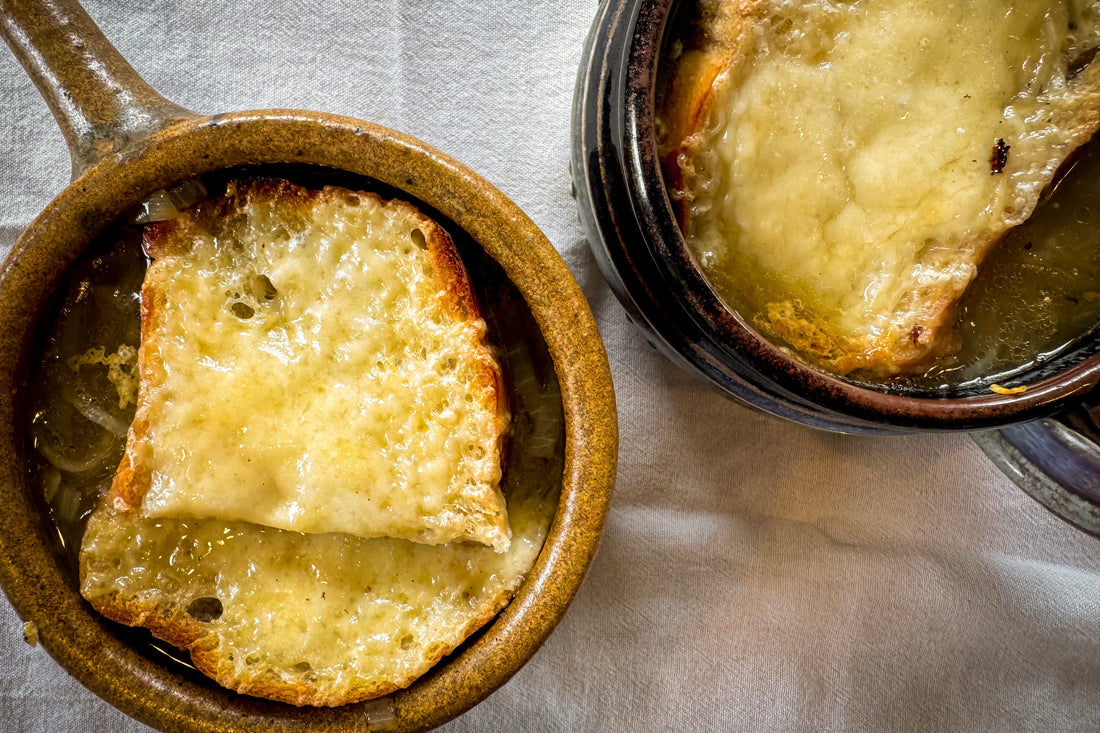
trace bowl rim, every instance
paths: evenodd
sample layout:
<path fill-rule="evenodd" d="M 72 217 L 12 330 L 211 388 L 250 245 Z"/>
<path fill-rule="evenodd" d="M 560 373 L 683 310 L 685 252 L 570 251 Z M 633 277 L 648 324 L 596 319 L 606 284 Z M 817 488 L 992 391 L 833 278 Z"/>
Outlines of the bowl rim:
<path fill-rule="evenodd" d="M 1052 514 L 1078 530 L 1100 539 L 1100 504 L 1097 500 L 1097 493 L 1100 488 L 1100 447 L 1091 436 L 1078 431 L 1075 426 L 1062 421 L 1059 416 L 972 434 L 971 439 L 1001 471 L 1026 493 Z"/>
<path fill-rule="evenodd" d="M 128 714 L 151 725 L 171 730 L 230 731 L 281 729 L 328 731 L 372 721 L 392 730 L 424 730 L 456 717 L 500 686 L 532 656 L 567 610 L 597 549 L 614 482 L 618 443 L 615 402 L 608 361 L 587 301 L 559 255 L 535 224 L 506 196 L 467 167 L 410 136 L 352 118 L 297 110 L 258 110 L 184 120 L 171 125 L 132 148 L 104 157 L 61 192 L 27 228 L 0 267 L 0 307 L 10 324 L 0 335 L 0 498 L 0 583 L 22 620 L 36 623 L 41 643 L 59 663 L 96 694 Z M 36 326 L 58 282 L 95 234 L 153 191 L 213 170 L 265 163 L 298 163 L 324 166 L 373 178 L 431 206 L 464 230 L 499 264 L 529 306 L 550 354 L 561 387 L 566 439 L 561 496 L 540 555 L 510 604 L 469 644 L 392 698 L 334 708 L 299 708 L 197 685 L 129 648 L 78 593 L 52 554 L 47 536 L 53 524 L 36 510 L 29 483 L 21 415 Z"/>
<path fill-rule="evenodd" d="M 892 392 L 858 384 L 808 365 L 766 339 L 715 294 L 685 240 L 670 202 L 658 153 L 655 130 L 658 72 L 675 15 L 688 5 L 687 0 L 625 0 L 636 4 L 620 71 L 624 76 L 621 158 L 628 197 L 639 220 L 654 259 L 664 277 L 702 331 L 707 334 L 716 353 L 732 360 L 744 360 L 782 389 L 827 410 L 877 425 L 939 430 L 970 430 L 1022 421 L 1048 415 L 1081 398 L 1100 381 L 1100 354 L 1094 353 L 1032 383 L 1022 393 L 951 396 Z M 1070 351 L 1043 368 L 1075 358 Z"/>

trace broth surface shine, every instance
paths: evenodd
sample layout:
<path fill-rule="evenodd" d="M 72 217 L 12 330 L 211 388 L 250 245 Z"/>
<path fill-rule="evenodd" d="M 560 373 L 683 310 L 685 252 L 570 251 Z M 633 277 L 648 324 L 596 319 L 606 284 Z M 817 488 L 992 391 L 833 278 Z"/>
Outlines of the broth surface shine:
<path fill-rule="evenodd" d="M 1100 204 L 1100 139 L 1088 143 L 1046 200 L 1042 201 L 1030 219 L 1008 233 L 995 247 L 959 306 L 958 326 L 963 346 L 958 353 L 945 359 L 920 376 L 900 381 L 925 390 L 992 384 L 1060 355 L 1100 323 Z"/>

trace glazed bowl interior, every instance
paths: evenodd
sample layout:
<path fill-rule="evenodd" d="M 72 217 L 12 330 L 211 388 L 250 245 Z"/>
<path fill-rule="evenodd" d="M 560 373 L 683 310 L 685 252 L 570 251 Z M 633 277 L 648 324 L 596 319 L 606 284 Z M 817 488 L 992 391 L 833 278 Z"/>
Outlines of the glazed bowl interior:
<path fill-rule="evenodd" d="M 0 271 L 0 308 L 8 325 L 0 336 L 0 496 L 0 582 L 22 618 L 35 624 L 45 648 L 86 686 L 122 710 L 157 727 L 174 730 L 329 730 L 357 728 L 417 730 L 435 726 L 465 711 L 509 678 L 536 650 L 566 610 L 595 551 L 613 481 L 616 448 L 615 410 L 606 360 L 580 291 L 545 238 L 508 199 L 461 165 L 407 136 L 351 119 L 308 112 L 266 111 L 185 120 L 172 124 L 141 143 L 93 164 L 48 206 L 17 243 Z M 33 379 L 36 351 L 68 272 L 98 235 L 154 192 L 199 176 L 283 175 L 311 186 L 334 182 L 400 196 L 421 205 L 450 231 L 470 273 L 507 372 L 523 368 L 529 379 L 512 374 L 511 408 L 548 423 L 558 436 L 553 456 L 532 456 L 517 439 L 502 482 L 505 491 L 535 483 L 537 491 L 561 491 L 541 554 L 511 604 L 493 621 L 407 689 L 379 699 L 340 708 L 301 708 L 230 693 L 192 671 L 174 649 L 154 643 L 143 631 L 124 628 L 100 618 L 77 592 L 72 538 L 60 533 L 33 478 L 35 461 L 28 439 L 28 381 Z"/>
<path fill-rule="evenodd" d="M 1026 390 L 1017 394 L 994 394 L 985 383 L 952 389 L 921 389 L 901 383 L 877 383 L 832 375 L 803 361 L 781 346 L 771 342 L 718 296 L 686 242 L 668 194 L 658 152 L 655 130 L 656 113 L 675 45 L 692 36 L 695 3 L 688 0 L 642 0 L 633 4 L 637 12 L 623 61 L 624 89 L 621 102 L 623 185 L 656 264 L 651 275 L 661 279 L 659 286 L 671 290 L 701 333 L 712 359 L 734 370 L 748 370 L 787 400 L 808 402 L 815 409 L 841 416 L 839 428 L 862 432 L 905 432 L 913 430 L 970 430 L 1000 426 L 1049 414 L 1074 403 L 1095 386 L 1100 370 L 1100 342 L 1095 328 L 1050 360 L 1012 375 L 1013 383 L 1027 384 Z"/>

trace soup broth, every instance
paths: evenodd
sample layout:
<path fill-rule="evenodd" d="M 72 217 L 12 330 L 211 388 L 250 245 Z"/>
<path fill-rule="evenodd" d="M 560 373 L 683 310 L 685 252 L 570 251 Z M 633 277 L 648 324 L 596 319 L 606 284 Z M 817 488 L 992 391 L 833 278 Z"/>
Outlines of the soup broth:
<path fill-rule="evenodd" d="M 994 249 L 959 306 L 958 329 L 962 339 L 962 349 L 918 377 L 900 380 L 900 384 L 926 389 L 945 389 L 1002 382 L 1029 368 L 1042 364 L 1063 353 L 1100 322 L 1100 205 L 1100 140 L 1089 143 L 1028 221 L 1013 230 Z"/>

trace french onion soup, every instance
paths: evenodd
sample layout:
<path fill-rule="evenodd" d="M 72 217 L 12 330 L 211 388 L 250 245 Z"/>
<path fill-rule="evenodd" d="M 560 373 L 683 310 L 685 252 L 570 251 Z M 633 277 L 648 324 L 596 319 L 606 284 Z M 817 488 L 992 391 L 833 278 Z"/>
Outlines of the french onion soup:
<path fill-rule="evenodd" d="M 671 44 L 667 84 L 659 94 L 657 135 L 666 181 L 689 248 L 718 295 L 759 331 L 813 365 L 850 378 L 935 388 L 1003 374 L 1062 345 L 1066 328 L 1046 328 L 1028 356 L 987 357 L 1001 347 L 982 337 L 992 321 L 1018 318 L 1007 305 L 998 316 L 974 315 L 985 306 L 965 295 L 993 252 L 1029 219 L 1100 125 L 1100 2 L 1037 0 L 1007 4 L 994 0 L 967 3 L 889 0 L 756 0 L 749 2 L 699 0 L 690 30 Z M 1043 311 L 1050 319 L 1065 315 L 1082 334 L 1100 315 L 1087 293 L 1100 290 L 1100 268 L 1086 263 L 1066 292 L 1078 294 Z M 1025 234 L 1020 248 L 1061 236 L 1065 219 L 1078 214 L 1063 211 Z M 1095 235 L 1069 245 L 1094 262 Z M 1031 297 L 1051 299 L 1038 287 Z M 1093 210 L 1083 216 L 1100 221 Z"/>
<path fill-rule="evenodd" d="M 373 698 L 409 685 L 493 617 L 516 591 L 541 549 L 560 485 L 563 433 L 560 396 L 554 376 L 536 368 L 538 346 L 514 339 L 498 347 L 490 331 L 531 332 L 530 317 L 513 292 L 482 288 L 492 307 L 483 313 L 459 253 L 445 229 L 411 205 L 371 192 L 266 179 L 214 180 L 210 194 L 194 182 L 156 197 L 140 216 L 144 231 L 122 225 L 109 233 L 73 271 L 32 380 L 30 432 L 39 481 L 69 556 L 78 561 L 81 592 L 105 617 L 148 630 L 205 675 L 233 690 L 298 705 L 339 705 Z"/>

